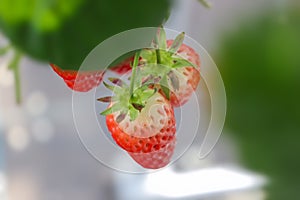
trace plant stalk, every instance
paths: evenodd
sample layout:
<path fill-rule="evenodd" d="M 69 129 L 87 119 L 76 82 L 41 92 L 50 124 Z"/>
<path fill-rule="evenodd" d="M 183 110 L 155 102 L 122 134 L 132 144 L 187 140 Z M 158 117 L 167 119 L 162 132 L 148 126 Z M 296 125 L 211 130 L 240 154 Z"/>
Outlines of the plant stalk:
<path fill-rule="evenodd" d="M 130 95 L 134 94 L 133 93 L 135 80 L 136 75 L 137 67 L 138 64 L 141 51 L 138 51 L 135 55 L 132 67 L 132 74 L 130 82 Z"/>
<path fill-rule="evenodd" d="M 20 70 L 19 65 L 22 55 L 19 51 L 17 51 L 16 49 L 15 54 L 10 64 L 9 65 L 9 69 L 13 71 L 14 75 L 15 87 L 15 93 L 16 103 L 19 104 L 21 103 L 21 89 L 20 74 Z"/>
<path fill-rule="evenodd" d="M 155 50 L 157 59 L 157 64 L 161 64 L 161 60 L 160 49 L 157 49 Z"/>

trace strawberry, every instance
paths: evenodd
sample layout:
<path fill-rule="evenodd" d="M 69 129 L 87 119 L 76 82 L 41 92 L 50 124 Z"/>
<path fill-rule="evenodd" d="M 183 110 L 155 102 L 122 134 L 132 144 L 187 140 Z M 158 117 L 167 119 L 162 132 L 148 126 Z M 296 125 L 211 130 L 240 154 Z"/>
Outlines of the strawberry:
<path fill-rule="evenodd" d="M 119 117 L 121 112 L 116 112 L 112 114 L 106 115 L 106 122 L 108 129 L 111 133 L 112 136 L 118 145 L 128 152 L 139 153 L 147 153 L 159 150 L 167 144 L 174 140 L 176 128 L 174 113 L 173 109 L 170 103 L 164 96 L 157 92 L 153 96 L 148 99 L 146 104 L 144 108 L 138 113 L 138 115 L 134 121 L 131 121 L 130 116 L 127 114 L 121 122 L 117 122 L 118 115 Z"/>
<path fill-rule="evenodd" d="M 176 140 L 176 127 L 173 106 L 177 107 L 186 103 L 196 89 L 200 79 L 200 62 L 199 55 L 190 46 L 183 44 L 184 36 L 184 32 L 177 36 L 175 40 L 166 40 L 164 29 L 160 29 L 153 43 L 153 48 L 144 49 L 138 52 L 133 59 L 132 74 L 130 78 L 130 86 L 118 78 L 108 78 L 115 86 L 109 85 L 103 82 L 106 87 L 114 92 L 116 96 L 110 97 L 104 97 L 97 100 L 111 103 L 106 110 L 100 114 L 106 115 L 106 125 L 117 145 L 129 153 L 129 154 L 137 163 L 146 168 L 156 169 L 166 166 L 170 161 L 174 151 Z M 131 59 L 126 61 L 130 63 Z M 117 71 L 117 73 L 123 70 Z"/>
<path fill-rule="evenodd" d="M 120 75 L 126 74 L 127 72 L 131 71 L 131 63 L 133 62 L 134 58 L 134 56 L 130 57 L 126 59 L 120 63 L 114 66 L 109 68 L 109 70 L 110 70 Z"/>
<path fill-rule="evenodd" d="M 60 68 L 56 65 L 54 64 L 50 64 L 50 65 L 55 72 L 62 78 L 69 88 L 70 88 L 75 91 L 82 92 L 86 92 L 96 87 L 101 83 L 104 73 L 103 71 L 94 71 L 80 72 L 72 70 L 64 70 Z M 75 81 L 76 79 L 76 83 L 75 85 Z"/>
<path fill-rule="evenodd" d="M 152 80 L 156 80 L 155 83 L 159 83 L 160 87 L 160 92 L 170 99 L 171 103 L 174 107 L 178 107 L 185 104 L 189 99 L 194 91 L 195 91 L 200 80 L 200 60 L 199 56 L 194 49 L 184 44 L 183 45 L 184 36 L 184 32 L 177 36 L 175 40 L 170 40 L 166 41 L 164 29 L 160 29 L 160 30 L 154 44 L 154 49 L 144 49 L 141 54 L 141 62 L 143 66 L 141 67 L 142 75 L 143 76 L 151 74 Z"/>
<path fill-rule="evenodd" d="M 156 92 L 153 96 L 148 99 L 145 106 L 138 114 L 134 120 L 130 119 L 130 114 L 122 116 L 121 111 L 106 115 L 106 122 L 108 129 L 116 143 L 122 148 L 127 151 L 132 158 L 139 164 L 145 168 L 153 169 L 157 169 L 165 166 L 169 163 L 174 152 L 176 138 L 175 134 L 176 130 L 174 111 L 169 101 L 160 93 Z M 123 118 L 121 122 L 119 122 L 119 118 Z"/>
<path fill-rule="evenodd" d="M 170 163 L 172 155 L 173 155 L 176 141 L 175 136 L 170 142 L 158 150 L 147 153 L 142 152 L 138 153 L 135 153 L 129 152 L 129 155 L 138 163 L 145 168 L 152 169 L 156 169 L 164 167 L 168 164 Z"/>
<path fill-rule="evenodd" d="M 137 53 L 134 59 L 132 73 L 129 86 L 123 80 L 116 78 L 108 78 L 114 85 L 109 85 L 105 82 L 103 82 L 106 87 L 114 92 L 116 96 L 110 97 L 102 97 L 97 100 L 110 103 L 107 109 L 100 114 L 106 115 L 106 124 L 108 129 L 116 143 L 123 149 L 129 153 L 138 163 L 147 168 L 159 168 L 164 166 L 169 162 L 174 150 L 176 127 L 174 112 L 173 108 L 169 101 L 154 87 L 140 82 L 140 79 L 136 79 L 137 65 L 139 61 L 139 53 Z M 146 162 L 142 162 L 144 155 L 144 157 Z"/>
<path fill-rule="evenodd" d="M 197 67 L 188 66 L 182 67 L 175 69 L 177 75 L 178 73 L 179 82 L 179 86 L 177 89 L 173 87 L 172 88 L 172 84 L 168 84 L 171 86 L 171 93 L 170 100 L 173 106 L 178 107 L 185 104 L 189 99 L 193 92 L 195 91 L 200 80 L 200 60 L 199 56 L 195 51 L 195 50 L 188 46 L 182 43 L 176 53 L 179 57 L 186 59 L 195 65 Z M 170 48 L 174 42 L 173 40 L 168 40 L 167 43 L 168 48 Z"/>

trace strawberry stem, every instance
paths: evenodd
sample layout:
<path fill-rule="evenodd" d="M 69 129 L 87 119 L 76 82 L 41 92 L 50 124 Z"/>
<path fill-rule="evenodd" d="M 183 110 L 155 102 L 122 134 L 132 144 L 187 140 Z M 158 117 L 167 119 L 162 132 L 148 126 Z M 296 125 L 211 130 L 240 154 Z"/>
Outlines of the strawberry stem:
<path fill-rule="evenodd" d="M 17 104 L 20 104 L 21 102 L 21 89 L 20 76 L 20 72 L 19 65 L 22 55 L 19 51 L 16 50 L 15 53 L 14 57 L 9 65 L 9 69 L 13 71 L 14 75 L 15 85 L 15 95 Z"/>
<path fill-rule="evenodd" d="M 136 73 L 137 68 L 136 70 L 138 64 L 141 51 L 138 51 L 135 55 L 132 67 L 132 73 L 130 81 L 130 95 L 134 94 L 133 93 L 134 87 L 134 85 Z"/>
<path fill-rule="evenodd" d="M 156 51 L 157 63 L 157 64 L 161 64 L 161 59 L 160 50 L 158 49 L 156 49 L 155 53 Z"/>

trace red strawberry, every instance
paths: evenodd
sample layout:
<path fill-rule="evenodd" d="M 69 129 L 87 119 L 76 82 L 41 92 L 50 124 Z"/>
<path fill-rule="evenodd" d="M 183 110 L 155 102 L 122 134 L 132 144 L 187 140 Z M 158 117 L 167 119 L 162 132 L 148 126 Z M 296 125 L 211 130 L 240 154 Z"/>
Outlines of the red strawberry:
<path fill-rule="evenodd" d="M 174 137 L 170 142 L 163 147 L 157 151 L 155 151 L 147 153 L 133 153 L 129 152 L 129 155 L 138 163 L 145 168 L 152 169 L 156 169 L 164 167 L 168 164 L 170 163 L 172 155 L 173 155 L 175 147 L 176 142 L 176 138 Z"/>
<path fill-rule="evenodd" d="M 180 106 L 186 103 L 190 98 L 192 94 L 196 89 L 200 79 L 200 60 L 199 56 L 195 51 L 195 50 L 188 46 L 183 44 L 184 36 L 184 32 L 177 36 L 175 40 L 170 40 L 166 41 L 166 35 L 163 29 L 159 29 L 158 33 L 155 40 L 153 49 L 146 49 L 142 50 L 141 57 L 142 57 L 141 62 L 143 65 L 141 69 L 143 76 L 148 75 L 152 75 L 152 81 L 156 84 L 160 84 L 160 92 L 166 96 L 170 100 L 172 105 L 176 107 Z"/>
<path fill-rule="evenodd" d="M 188 46 L 184 44 L 181 44 L 181 45 L 175 54 L 189 61 L 194 64 L 197 68 L 190 66 L 183 67 L 177 68 L 174 70 L 176 75 L 177 75 L 179 82 L 179 86 L 176 90 L 171 84 L 168 84 L 172 87 L 170 88 L 171 92 L 170 100 L 173 106 L 177 107 L 182 105 L 186 103 L 189 99 L 193 92 L 195 91 L 200 80 L 200 60 L 199 56 L 195 51 L 195 50 Z M 174 41 L 172 40 L 168 40 L 166 45 L 170 48 Z"/>
<path fill-rule="evenodd" d="M 128 58 L 117 65 L 109 68 L 109 70 L 110 70 L 120 75 L 126 74 L 127 72 L 131 71 L 131 63 L 133 62 L 134 58 L 135 57 L 132 57 Z"/>
<path fill-rule="evenodd" d="M 129 152 L 138 153 L 147 153 L 157 151 L 164 147 L 168 144 L 174 140 L 175 135 L 176 131 L 176 127 L 174 113 L 173 109 L 169 101 L 159 93 L 155 93 L 153 96 L 148 99 L 146 104 L 144 108 L 139 112 L 137 118 L 133 121 L 131 121 L 130 116 L 126 115 L 122 121 L 118 123 L 116 118 L 120 115 L 120 111 L 106 116 L 106 120 L 107 126 L 117 144 L 125 150 Z"/>
<path fill-rule="evenodd" d="M 96 87 L 101 83 L 104 73 L 103 71 L 95 71 L 79 72 L 72 70 L 63 70 L 54 64 L 50 64 L 50 65 L 55 72 L 64 80 L 68 87 L 75 91 L 82 92 L 86 92 Z M 76 79 L 76 83 L 75 85 L 75 81 Z"/>
<path fill-rule="evenodd" d="M 141 165 L 148 168 L 159 168 L 164 166 L 169 163 L 174 150 L 176 127 L 174 112 L 173 108 L 169 101 L 160 93 L 154 88 L 142 81 L 143 77 L 137 77 L 137 66 L 139 62 L 140 51 L 138 52 L 134 58 L 132 70 L 132 74 L 130 78 L 130 86 L 129 86 L 119 78 L 108 78 L 116 86 L 108 85 L 107 83 L 103 82 L 106 87 L 114 92 L 116 96 L 110 97 L 104 97 L 97 100 L 110 103 L 109 108 L 100 114 L 106 115 L 106 124 L 110 133 L 117 144 L 126 151 Z M 142 162 L 144 156 L 145 162 Z"/>
<path fill-rule="evenodd" d="M 175 140 L 176 126 L 174 112 L 172 107 L 169 101 L 159 93 L 156 92 L 153 96 L 148 99 L 146 105 L 139 113 L 137 117 L 134 121 L 131 121 L 129 115 L 123 116 L 125 117 L 121 122 L 117 122 L 118 117 L 120 116 L 120 111 L 106 116 L 106 121 L 108 129 L 111 133 L 113 138 L 118 145 L 129 153 L 132 158 L 143 167 L 151 169 L 157 169 L 166 166 L 170 161 L 174 151 L 176 138 Z"/>

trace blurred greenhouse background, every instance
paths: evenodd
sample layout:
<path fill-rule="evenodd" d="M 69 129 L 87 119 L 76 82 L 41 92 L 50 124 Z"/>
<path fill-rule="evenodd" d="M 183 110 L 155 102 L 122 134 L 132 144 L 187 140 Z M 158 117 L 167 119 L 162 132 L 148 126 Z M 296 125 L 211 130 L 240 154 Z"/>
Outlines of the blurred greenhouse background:
<path fill-rule="evenodd" d="M 187 35 L 199 42 L 210 54 L 216 63 L 222 75 L 227 95 L 227 116 L 224 131 L 217 145 L 207 158 L 200 160 L 194 157 L 198 140 L 170 169 L 188 174 L 177 181 L 192 182 L 197 187 L 189 188 L 192 193 L 179 196 L 180 187 L 174 183 L 173 194 L 178 192 L 178 199 L 233 200 L 266 200 L 299 199 L 300 181 L 300 144 L 300 55 L 300 2 L 296 0 L 287 0 L 245 1 L 231 0 L 223 1 L 211 0 L 212 8 L 208 9 L 204 7 L 196 0 L 177 0 L 172 2 L 171 14 L 165 26 L 178 31 L 185 31 Z M 14 56 L 11 51 L 0 57 L 0 200 L 50 200 L 71 199 L 76 200 L 87 199 L 91 200 L 164 199 L 174 199 L 173 195 L 166 197 L 152 195 L 160 190 L 155 190 L 157 177 L 144 175 L 119 173 L 101 165 L 88 154 L 79 140 L 74 125 L 72 111 L 72 92 L 67 88 L 46 63 L 26 57 L 21 60 L 22 105 L 15 105 L 14 76 L 7 68 L 9 60 Z M 230 188 L 225 179 L 231 176 L 233 185 L 241 185 L 250 180 L 261 180 L 260 184 L 251 184 L 247 187 Z M 0 28 L 0 47 L 3 47 L 10 42 Z M 199 176 L 189 176 L 192 171 L 200 172 Z M 214 183 L 219 183 L 220 190 L 213 188 Z M 168 178 L 165 173 L 160 176 Z M 193 180 L 197 177 L 201 180 Z"/>

